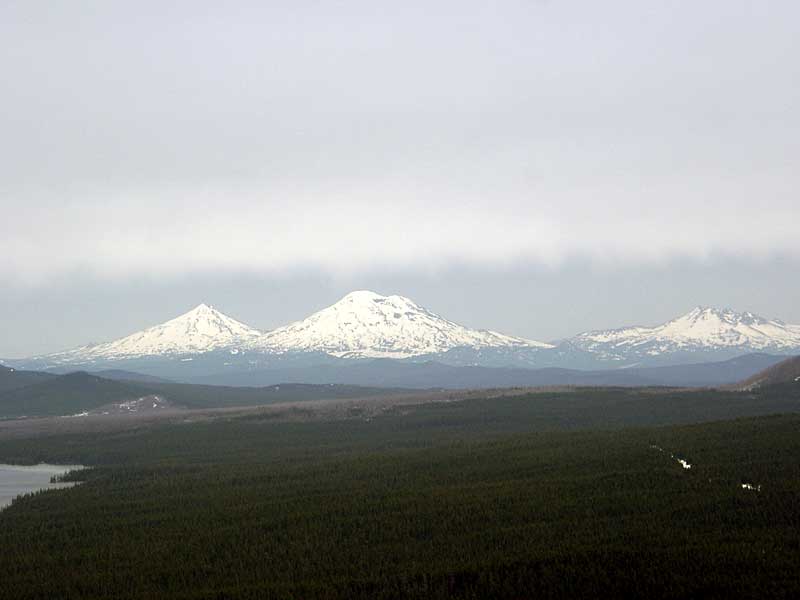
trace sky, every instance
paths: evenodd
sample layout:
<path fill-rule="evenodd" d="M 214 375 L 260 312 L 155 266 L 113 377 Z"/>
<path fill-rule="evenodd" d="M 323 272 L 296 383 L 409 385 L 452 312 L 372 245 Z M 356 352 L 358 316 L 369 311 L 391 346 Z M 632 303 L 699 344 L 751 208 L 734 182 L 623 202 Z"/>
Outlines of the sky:
<path fill-rule="evenodd" d="M 71 3 L 56 1 L 0 4 L 0 310 L 0 357 L 20 357 L 118 337 L 175 316 L 204 301 L 258 328 L 273 328 L 332 303 L 353 288 L 403 294 L 457 322 L 543 340 L 559 339 L 587 329 L 662 322 L 699 304 L 725 306 L 800 323 L 800 62 L 800 3 L 787 1 L 622 2 L 535 1 L 517 2 L 208 2 Z"/>

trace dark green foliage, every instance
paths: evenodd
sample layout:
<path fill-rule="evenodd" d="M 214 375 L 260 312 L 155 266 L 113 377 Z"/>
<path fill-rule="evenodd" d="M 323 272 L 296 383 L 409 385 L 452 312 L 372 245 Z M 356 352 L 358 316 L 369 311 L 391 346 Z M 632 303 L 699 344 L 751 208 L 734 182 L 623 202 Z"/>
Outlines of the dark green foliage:
<path fill-rule="evenodd" d="M 543 420 L 537 397 L 497 399 L 403 408 L 369 421 L 358 419 L 329 423 L 276 423 L 253 418 L 102 434 L 0 443 L 0 460 L 42 459 L 84 462 L 98 466 L 70 477 L 86 481 L 75 488 L 27 497 L 0 514 L 0 596 L 11 598 L 440 598 L 619 597 L 674 598 L 795 598 L 800 592 L 800 416 L 792 415 L 663 428 L 598 431 L 554 431 L 600 421 L 586 407 L 614 405 L 599 391 L 568 399 L 559 414 Z M 761 493 L 741 489 L 743 480 L 761 485 Z M 670 454 L 689 460 L 693 468 L 685 471 Z"/>

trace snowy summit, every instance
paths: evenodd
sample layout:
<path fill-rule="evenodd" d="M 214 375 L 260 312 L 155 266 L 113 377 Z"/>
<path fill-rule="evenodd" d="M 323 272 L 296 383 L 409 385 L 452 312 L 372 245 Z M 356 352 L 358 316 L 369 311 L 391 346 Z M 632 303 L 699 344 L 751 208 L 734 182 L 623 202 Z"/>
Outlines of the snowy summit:
<path fill-rule="evenodd" d="M 631 353 L 654 356 L 672 352 L 692 352 L 741 348 L 750 351 L 767 351 L 782 352 L 800 346 L 800 326 L 787 324 L 777 320 L 770 320 L 752 313 L 698 306 L 687 314 L 655 327 L 632 327 L 584 333 L 570 340 L 578 347 L 587 351 L 609 355 Z"/>
<path fill-rule="evenodd" d="M 157 355 L 196 354 L 240 344 L 260 336 L 261 332 L 232 318 L 205 304 L 201 304 L 188 312 L 166 322 L 111 342 L 81 347 L 73 350 L 49 356 L 48 358 L 65 363 L 78 356 L 81 360 L 118 359 Z"/>
<path fill-rule="evenodd" d="M 377 358 L 381 357 L 402 358 L 443 352 L 458 347 L 487 348 L 505 347 L 550 348 L 547 344 L 502 334 L 493 331 L 469 329 L 446 319 L 418 305 L 410 299 L 399 295 L 385 296 L 369 291 L 354 291 L 334 304 L 302 320 L 267 333 L 252 344 L 254 348 L 271 352 L 316 351 L 340 357 L 359 358 Z"/>

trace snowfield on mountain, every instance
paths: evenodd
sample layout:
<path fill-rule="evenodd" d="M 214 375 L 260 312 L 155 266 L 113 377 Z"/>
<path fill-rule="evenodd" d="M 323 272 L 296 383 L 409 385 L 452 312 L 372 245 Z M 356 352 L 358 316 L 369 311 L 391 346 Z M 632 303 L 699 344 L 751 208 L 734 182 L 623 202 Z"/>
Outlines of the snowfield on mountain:
<path fill-rule="evenodd" d="M 745 351 L 775 352 L 780 353 L 800 348 L 800 326 L 786 324 L 778 320 L 769 320 L 749 312 L 739 313 L 729 309 L 718 309 L 698 306 L 687 314 L 655 327 L 633 327 L 587 332 L 574 337 L 570 341 L 580 349 L 608 357 L 653 356 L 678 352 L 697 352 L 710 350 L 741 349 Z"/>
<path fill-rule="evenodd" d="M 339 357 L 362 358 L 400 358 L 439 353 L 458 347 L 485 348 L 552 348 L 549 344 L 506 335 L 492 331 L 470 329 L 448 320 L 418 305 L 408 298 L 398 295 L 384 296 L 368 291 L 357 291 L 349 294 L 336 303 L 302 320 L 267 333 L 249 345 L 254 349 L 275 352 L 317 351 Z"/>
<path fill-rule="evenodd" d="M 5 361 L 20 368 L 44 369 L 83 365 L 117 368 L 122 361 L 130 361 L 129 369 L 163 375 L 174 371 L 174 367 L 153 370 L 154 361 L 197 365 L 194 371 L 212 373 L 235 368 L 246 370 L 292 364 L 300 366 L 352 359 L 401 359 L 438 362 L 460 366 L 602 369 L 638 366 L 656 366 L 721 361 L 751 353 L 781 355 L 800 353 L 800 327 L 747 312 L 701 307 L 661 325 L 591 331 L 551 344 L 487 330 L 470 329 L 434 313 L 401 295 L 384 296 L 370 291 L 356 291 L 302 320 L 265 332 L 227 316 L 204 303 L 174 319 L 117 340 L 38 357 Z"/>
<path fill-rule="evenodd" d="M 205 304 L 201 304 L 190 311 L 166 322 L 111 342 L 87 346 L 46 356 L 55 362 L 66 363 L 75 361 L 114 360 L 145 356 L 174 355 L 203 353 L 244 343 L 248 340 L 259 337 L 262 332 L 240 322 Z"/>

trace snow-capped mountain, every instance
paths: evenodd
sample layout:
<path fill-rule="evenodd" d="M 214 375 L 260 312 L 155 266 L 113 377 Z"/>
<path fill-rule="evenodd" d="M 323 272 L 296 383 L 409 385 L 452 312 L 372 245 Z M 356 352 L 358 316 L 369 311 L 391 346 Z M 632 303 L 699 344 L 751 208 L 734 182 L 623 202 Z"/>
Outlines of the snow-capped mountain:
<path fill-rule="evenodd" d="M 201 304 L 188 312 L 166 322 L 111 342 L 89 345 L 44 357 L 56 363 L 88 362 L 99 360 L 117 360 L 153 356 L 161 356 L 205 353 L 214 350 L 242 345 L 261 336 L 262 332 L 240 322 L 205 304 Z"/>
<path fill-rule="evenodd" d="M 402 358 L 441 353 L 456 348 L 520 348 L 541 349 L 553 347 L 548 344 L 506 335 L 492 331 L 470 329 L 448 320 L 418 305 L 408 298 L 399 295 L 385 296 L 369 291 L 357 291 L 349 294 L 334 304 L 302 320 L 269 332 L 250 344 L 250 348 L 270 352 L 321 352 L 338 357 L 357 358 Z"/>
<path fill-rule="evenodd" d="M 117 340 L 38 357 L 3 361 L 9 365 L 24 369 L 67 371 L 71 369 L 124 369 L 168 378 L 199 377 L 221 373 L 244 373 L 266 369 L 312 368 L 322 365 L 348 368 L 354 359 L 388 358 L 460 366 L 536 368 L 553 367 L 590 370 L 642 366 L 658 366 L 719 361 L 750 353 L 800 354 L 800 327 L 745 312 L 698 307 L 687 314 L 655 327 L 633 327 L 587 332 L 553 345 L 490 331 L 470 329 L 439 316 L 403 296 L 384 296 L 368 291 L 356 291 L 303 320 L 264 333 L 203 304 L 174 319 Z"/>
<path fill-rule="evenodd" d="M 785 353 L 800 349 L 800 325 L 789 325 L 779 320 L 771 320 L 749 312 L 736 312 L 730 309 L 718 309 L 700 306 L 682 316 L 655 327 L 631 327 L 582 333 L 570 339 L 569 343 L 578 349 L 592 353 L 605 360 L 619 360 L 644 359 L 677 354 L 682 356 L 703 353 L 713 353 L 732 354 L 744 352 L 762 352 Z"/>

